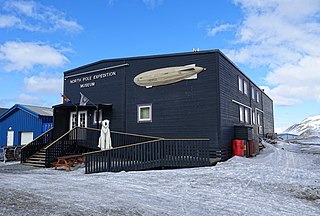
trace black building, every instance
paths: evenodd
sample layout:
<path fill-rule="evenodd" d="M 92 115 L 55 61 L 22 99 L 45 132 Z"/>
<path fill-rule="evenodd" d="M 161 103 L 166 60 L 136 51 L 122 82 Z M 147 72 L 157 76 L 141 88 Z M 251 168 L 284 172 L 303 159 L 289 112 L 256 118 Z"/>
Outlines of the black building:
<path fill-rule="evenodd" d="M 211 146 L 215 148 L 230 148 L 234 133 L 233 129 L 235 124 L 256 124 L 260 126 L 260 133 L 265 134 L 273 131 L 273 101 L 244 74 L 224 55 L 218 50 L 163 55 L 104 60 L 64 72 L 64 94 L 75 103 L 80 103 L 80 91 L 95 104 L 100 104 L 100 119 L 109 119 L 111 130 L 170 138 L 209 138 Z M 143 72 L 152 70 L 187 65 L 193 65 L 204 68 L 195 78 L 158 86 L 139 86 L 134 82 L 134 78 Z M 96 106 L 79 108 L 79 126 L 96 127 Z M 65 110 L 63 119 L 56 113 L 62 110 L 56 107 L 55 114 L 54 128 L 62 129 L 60 134 L 70 130 L 70 109 Z M 145 120 L 139 117 L 139 112 L 145 109 L 150 109 L 150 118 Z M 76 107 L 70 107 L 74 112 Z"/>
<path fill-rule="evenodd" d="M 274 131 L 273 106 L 272 100 L 256 85 L 233 63 L 219 50 L 193 52 L 103 60 L 64 72 L 64 95 L 70 99 L 73 104 L 62 104 L 54 107 L 54 123 L 53 136 L 55 140 L 76 126 L 100 129 L 99 122 L 104 119 L 110 120 L 110 130 L 115 131 L 172 139 L 182 138 L 187 139 L 197 139 L 204 138 L 209 139 L 209 154 L 211 158 L 216 157 L 218 151 L 222 160 L 230 158 L 232 154 L 232 141 L 234 137 L 234 125 L 249 125 L 258 127 L 260 136 Z M 84 107 L 80 105 L 81 93 L 90 100 Z"/>

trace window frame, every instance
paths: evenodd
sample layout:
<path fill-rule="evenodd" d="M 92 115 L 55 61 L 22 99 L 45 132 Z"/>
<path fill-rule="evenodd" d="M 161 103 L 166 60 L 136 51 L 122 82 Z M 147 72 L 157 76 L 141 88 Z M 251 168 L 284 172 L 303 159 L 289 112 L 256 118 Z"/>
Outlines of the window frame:
<path fill-rule="evenodd" d="M 262 122 L 262 117 L 260 112 L 257 112 L 257 124 L 258 126 L 262 126 L 262 125 L 261 122 L 262 124 L 261 120 Z"/>
<path fill-rule="evenodd" d="M 256 100 L 259 104 L 260 102 L 260 94 L 258 90 L 256 90 Z"/>
<path fill-rule="evenodd" d="M 152 104 L 138 104 L 137 107 L 137 122 L 139 123 L 152 122 Z M 149 108 L 149 118 L 141 118 L 141 110 L 144 108 Z"/>
<path fill-rule="evenodd" d="M 245 110 L 245 107 L 240 105 L 239 108 L 239 121 L 242 122 L 240 123 L 245 122 L 244 114 Z"/>
<path fill-rule="evenodd" d="M 238 77 L 238 89 L 242 94 L 243 92 L 243 80 L 239 75 Z"/>
<path fill-rule="evenodd" d="M 85 127 L 85 129 L 88 125 L 88 115 L 87 111 L 78 111 L 78 115 L 77 117 L 77 112 L 70 112 L 69 126 L 70 130 L 73 128 L 78 126 L 79 127 Z M 81 126 L 81 120 L 83 120 L 84 125 Z M 81 115 L 83 115 L 84 119 L 81 119 Z M 79 124 L 76 124 L 77 123 Z"/>
<path fill-rule="evenodd" d="M 249 86 L 247 81 L 245 80 L 243 80 L 243 93 L 248 96 L 248 86 Z"/>
<path fill-rule="evenodd" d="M 247 108 L 245 108 L 244 111 L 244 122 L 248 124 L 250 124 L 250 110 Z"/>
<path fill-rule="evenodd" d="M 103 110 L 99 109 L 99 118 L 98 123 L 101 124 L 102 122 L 102 111 Z M 97 124 L 96 118 L 97 112 L 97 110 L 94 110 L 93 120 L 93 124 Z"/>
<path fill-rule="evenodd" d="M 251 96 L 252 100 L 255 100 L 255 96 L 256 92 L 254 87 L 251 87 Z"/>

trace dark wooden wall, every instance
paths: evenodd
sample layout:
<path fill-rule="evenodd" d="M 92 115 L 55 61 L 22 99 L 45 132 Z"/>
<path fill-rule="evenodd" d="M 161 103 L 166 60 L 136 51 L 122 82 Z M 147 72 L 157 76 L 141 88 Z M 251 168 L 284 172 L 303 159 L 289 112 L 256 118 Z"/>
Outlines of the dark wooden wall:
<path fill-rule="evenodd" d="M 257 86 L 234 65 L 230 63 L 230 62 L 225 56 L 220 54 L 219 57 L 219 75 L 220 97 L 220 134 L 219 145 L 223 148 L 227 148 L 231 150 L 231 144 L 234 134 L 234 125 L 246 125 L 246 123 L 240 122 L 239 109 L 239 104 L 232 101 L 234 100 L 249 107 L 251 107 L 253 112 L 257 112 L 257 108 L 258 109 L 265 112 L 262 115 L 261 124 L 265 126 L 267 131 L 273 131 L 273 113 L 272 100 L 266 96 L 264 92 Z M 239 91 L 238 82 L 238 78 L 239 76 L 243 79 L 248 83 L 248 93 L 246 96 L 243 92 Z M 261 101 L 257 102 L 256 97 L 256 91 L 258 90 L 260 96 L 260 100 Z M 251 90 L 253 86 L 255 94 L 254 100 L 252 99 Z M 252 122 L 252 115 L 250 112 L 250 125 Z M 257 118 L 257 115 L 254 116 Z"/>
<path fill-rule="evenodd" d="M 90 81 L 85 81 L 77 83 L 70 84 L 70 80 L 77 78 L 77 77 L 67 78 L 64 82 L 64 93 L 74 104 L 79 104 L 80 98 L 80 92 L 82 92 L 91 102 L 95 104 L 112 103 L 112 113 L 108 112 L 103 112 L 103 119 L 108 118 L 111 122 L 111 130 L 120 130 L 122 131 L 125 127 L 125 72 L 126 74 L 125 67 L 120 67 L 122 68 L 118 68 L 105 71 L 101 71 L 87 75 L 83 75 L 79 76 L 79 78 L 100 74 L 108 72 L 116 72 L 116 76 L 107 77 L 102 79 L 98 79 Z M 101 62 L 77 69 L 66 75 L 76 74 L 99 69 L 117 65 L 123 64 L 123 61 L 106 61 L 108 62 L 101 61 Z M 80 84 L 88 83 L 95 82 L 95 86 L 87 88 L 80 88 Z M 89 101 L 87 105 L 92 105 Z M 93 116 L 93 111 L 89 113 Z M 88 125 L 93 125 L 90 121 Z M 93 121 L 93 117 L 91 116 L 91 117 Z"/>
<path fill-rule="evenodd" d="M 267 131 L 273 131 L 273 114 L 272 101 L 247 77 L 219 51 L 208 51 L 206 52 L 199 52 L 121 59 L 106 60 L 87 65 L 65 72 L 65 77 L 72 75 L 117 65 L 128 64 L 128 66 L 92 73 L 91 75 L 109 72 L 116 72 L 115 76 L 94 80 L 96 86 L 87 88 L 80 88 L 80 85 L 89 81 L 70 84 L 70 80 L 78 77 L 67 78 L 64 83 L 64 94 L 75 103 L 79 103 L 81 92 L 95 104 L 104 103 L 112 104 L 112 109 L 103 113 L 103 119 L 109 119 L 111 130 L 170 138 L 209 138 L 211 148 L 231 150 L 231 140 L 233 139 L 234 125 L 239 123 L 239 105 L 231 101 L 235 100 L 255 109 L 265 110 L 263 121 Z M 185 65 L 194 64 L 207 69 L 198 74 L 198 79 L 192 80 L 185 80 L 177 83 L 149 88 L 137 86 L 133 81 L 135 76 L 145 71 L 167 67 L 184 66 Z M 152 122 L 137 123 L 137 108 L 138 104 L 152 104 Z M 248 96 L 238 91 L 238 79 L 239 75 L 249 83 Z M 251 99 L 251 85 L 261 93 L 260 104 Z M 94 112 L 90 112 L 90 122 Z M 82 78 L 88 75 L 79 75 L 78 78 Z M 61 122 L 61 126 L 66 125 Z"/>
<path fill-rule="evenodd" d="M 263 117 L 264 129 L 264 134 L 270 133 L 274 133 L 274 119 L 273 106 L 273 102 L 267 95 L 263 94 L 262 98 L 263 102 L 263 109 L 264 113 Z"/>
<path fill-rule="evenodd" d="M 68 110 L 62 109 L 58 109 L 54 108 L 54 112 L 53 129 L 53 140 L 57 139 L 69 130 L 70 113 Z"/>
<path fill-rule="evenodd" d="M 81 73 L 106 67 L 128 63 L 129 66 L 108 70 L 108 72 L 114 71 L 118 74 L 112 77 L 108 77 L 103 79 L 95 80 L 95 86 L 88 88 L 80 88 L 78 83 L 71 84 L 69 80 L 77 77 L 67 78 L 64 84 L 64 94 L 77 104 L 80 99 L 79 90 L 94 103 L 112 103 L 112 112 L 103 112 L 103 118 L 110 119 L 110 128 L 112 130 L 170 138 L 210 138 L 212 145 L 217 145 L 218 135 L 218 97 L 217 93 L 218 85 L 217 79 L 218 67 L 217 54 L 213 53 L 191 53 L 184 55 L 178 55 L 162 56 L 146 58 L 134 58 L 125 60 L 119 60 L 103 61 L 93 64 L 75 69 L 66 73 L 65 76 Z M 185 80 L 177 83 L 149 88 L 137 86 L 133 81 L 135 76 L 145 71 L 166 67 L 185 66 L 183 65 L 195 64 L 207 69 L 199 74 L 197 80 Z M 137 123 L 137 104 L 152 104 L 152 122 Z M 98 71 L 96 74 L 103 73 Z"/>
<path fill-rule="evenodd" d="M 210 138 L 212 145 L 217 145 L 218 117 L 218 96 L 217 91 L 218 87 L 217 78 L 217 61 L 216 54 L 196 54 L 143 59 L 136 59 L 128 62 L 130 66 L 126 68 L 126 130 L 131 132 L 170 138 Z M 194 63 L 198 66 L 206 68 L 206 70 L 198 74 L 198 79 L 192 80 L 185 80 L 177 83 L 149 88 L 141 87 L 137 86 L 133 81 L 134 77 L 140 73 L 145 71 L 159 68 L 189 65 Z M 152 104 L 152 122 L 141 123 L 137 123 L 137 104 Z"/>

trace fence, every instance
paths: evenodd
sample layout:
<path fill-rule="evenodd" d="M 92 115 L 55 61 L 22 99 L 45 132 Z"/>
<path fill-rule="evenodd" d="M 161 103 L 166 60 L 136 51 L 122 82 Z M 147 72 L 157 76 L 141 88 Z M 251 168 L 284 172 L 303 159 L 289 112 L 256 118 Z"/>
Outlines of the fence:
<path fill-rule="evenodd" d="M 46 153 L 45 160 L 45 165 L 46 167 L 50 167 L 51 163 L 55 161 L 57 157 L 64 155 L 73 154 L 74 151 L 76 147 L 77 139 L 77 130 L 78 128 L 76 127 L 66 133 L 56 140 L 46 147 L 44 149 Z"/>
<path fill-rule="evenodd" d="M 48 146 L 44 148 L 46 152 L 46 167 L 50 167 L 51 163 L 55 162 L 57 158 L 64 155 L 68 155 L 77 154 L 89 151 L 98 150 L 98 146 L 100 134 L 100 129 L 76 127 L 71 130 L 56 140 Z M 111 138 L 113 147 L 118 147 L 140 142 L 148 141 L 153 140 L 158 138 L 156 137 L 152 137 L 134 134 L 111 131 Z"/>
<path fill-rule="evenodd" d="M 85 154 L 86 167 L 85 168 L 85 173 L 110 172 L 138 170 L 145 170 L 153 168 L 160 168 L 164 167 L 169 168 L 190 167 L 205 166 L 211 165 L 209 159 L 209 139 L 160 139 L 115 148 L 108 150 L 89 153 Z"/>
<path fill-rule="evenodd" d="M 153 168 L 169 167 L 172 168 L 205 166 L 210 165 L 209 158 L 209 139 L 164 139 L 157 137 L 146 136 L 120 132 L 111 131 L 111 137 L 113 149 L 88 153 L 85 153 L 86 169 L 86 173 L 104 172 L 107 171 L 115 172 L 125 170 L 125 171 L 134 170 L 145 170 Z M 21 161 L 23 162 L 41 149 L 45 149 L 45 166 L 50 167 L 52 163 L 56 161 L 58 157 L 62 156 L 82 153 L 90 151 L 98 150 L 98 143 L 100 134 L 100 130 L 91 128 L 87 128 L 75 127 L 56 140 L 52 142 L 52 129 L 43 134 L 27 145 L 23 147 L 21 155 Z"/>

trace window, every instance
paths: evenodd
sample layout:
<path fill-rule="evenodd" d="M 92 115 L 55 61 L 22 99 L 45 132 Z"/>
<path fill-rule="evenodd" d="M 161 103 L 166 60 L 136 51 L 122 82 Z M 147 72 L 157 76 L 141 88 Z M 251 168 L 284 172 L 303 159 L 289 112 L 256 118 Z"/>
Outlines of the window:
<path fill-rule="evenodd" d="M 148 105 L 140 105 L 136 106 L 138 107 L 138 122 L 152 122 L 152 105 L 150 104 Z"/>
<path fill-rule="evenodd" d="M 247 108 L 245 108 L 245 122 L 249 124 L 250 123 L 249 118 L 250 120 L 249 115 L 249 109 Z"/>
<path fill-rule="evenodd" d="M 260 127 L 261 123 L 261 115 L 258 111 L 257 116 L 257 123 Z"/>
<path fill-rule="evenodd" d="M 77 126 L 76 123 L 76 119 L 77 115 L 76 117 L 76 112 L 71 112 L 70 117 L 70 129 L 71 129 Z"/>
<path fill-rule="evenodd" d="M 82 127 L 87 127 L 87 111 L 78 111 L 78 117 L 76 112 L 71 112 L 70 115 L 70 129 L 71 129 L 77 126 Z"/>
<path fill-rule="evenodd" d="M 96 124 L 97 124 L 97 110 L 95 110 L 94 113 L 93 123 Z M 101 124 L 102 120 L 102 110 L 99 110 L 99 124 Z"/>
<path fill-rule="evenodd" d="M 252 115 L 252 120 L 253 124 L 256 124 L 255 113 L 253 110 Z"/>
<path fill-rule="evenodd" d="M 240 122 L 244 122 L 244 108 L 245 107 L 241 106 L 239 108 L 239 118 Z"/>
<path fill-rule="evenodd" d="M 85 112 L 79 112 L 79 125 L 78 123 L 79 127 L 86 127 L 86 121 L 87 113 Z"/>
<path fill-rule="evenodd" d="M 248 84 L 244 79 L 243 83 L 244 89 L 244 91 L 243 91 L 245 95 L 248 95 Z"/>
<path fill-rule="evenodd" d="M 260 95 L 257 89 L 256 94 L 257 101 L 259 104 L 260 100 Z"/>
<path fill-rule="evenodd" d="M 253 100 L 255 100 L 255 90 L 253 86 L 251 89 L 251 95 Z"/>
<path fill-rule="evenodd" d="M 240 76 L 238 78 L 238 83 L 239 91 L 242 92 L 243 92 L 243 82 Z"/>

